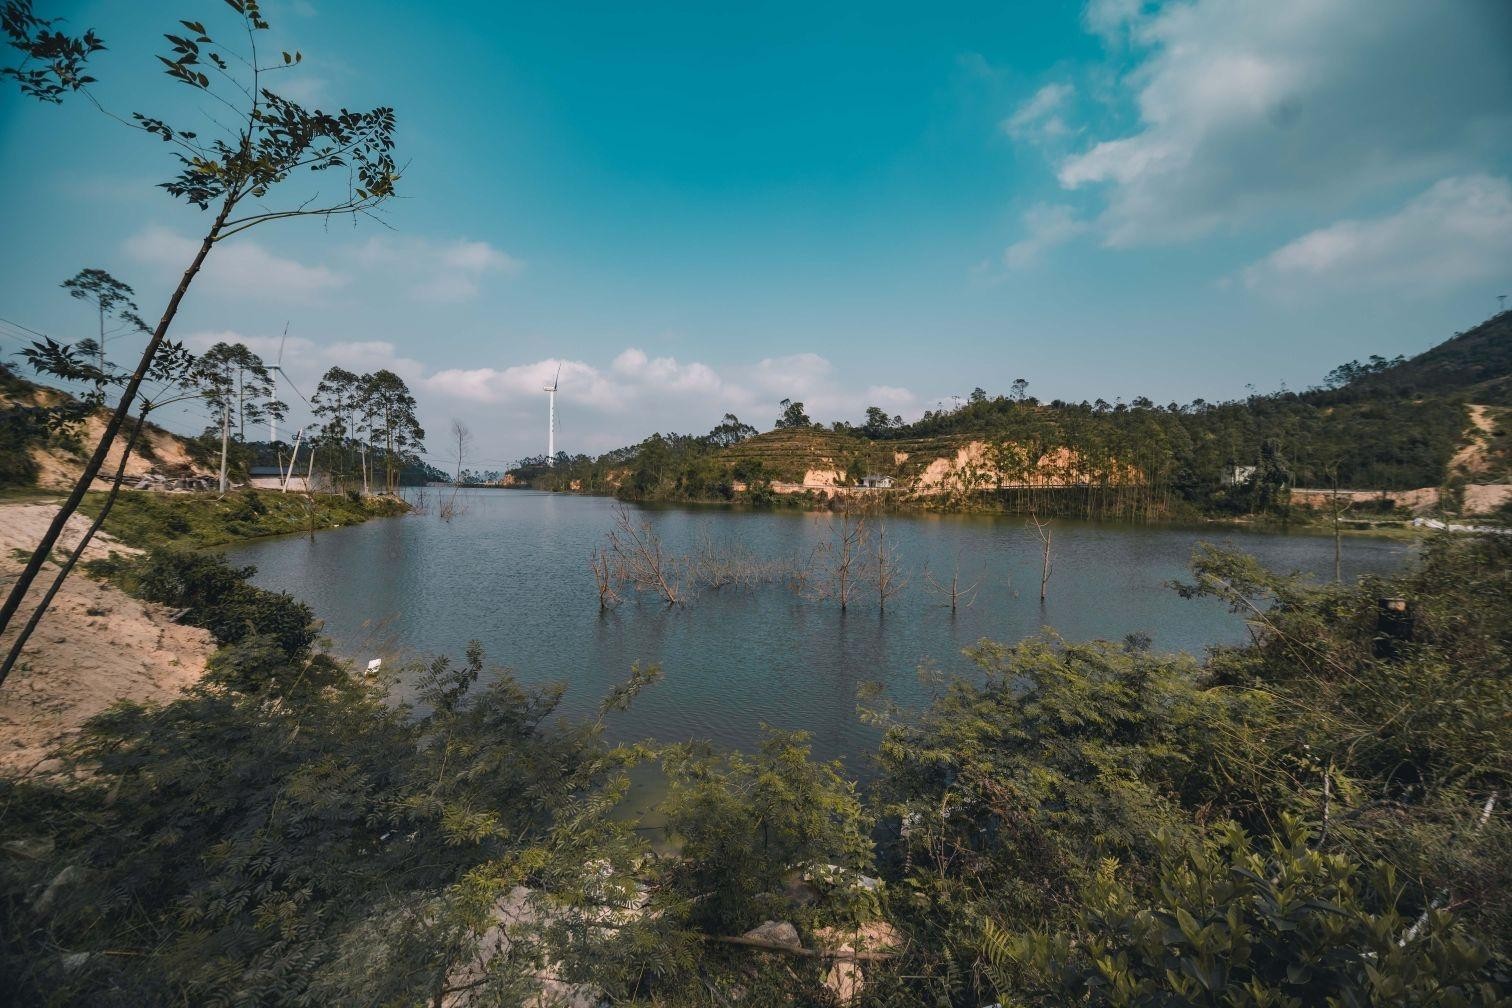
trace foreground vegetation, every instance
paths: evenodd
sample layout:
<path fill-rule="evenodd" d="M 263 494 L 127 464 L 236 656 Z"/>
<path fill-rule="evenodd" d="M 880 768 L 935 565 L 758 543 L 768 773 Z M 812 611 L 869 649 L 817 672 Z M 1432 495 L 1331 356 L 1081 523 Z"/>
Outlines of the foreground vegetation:
<path fill-rule="evenodd" d="M 977 678 L 934 681 L 936 701 L 921 712 L 892 707 L 878 688 L 863 697 L 864 713 L 886 727 L 870 789 L 809 758 L 803 737 L 772 732 L 758 753 L 722 754 L 700 744 L 610 747 L 604 726 L 658 675 L 635 669 L 588 722 L 558 720 L 559 687 L 524 687 L 473 649 L 408 671 L 401 695 L 318 652 L 308 609 L 203 553 L 162 552 L 95 565 L 94 573 L 179 610 L 222 644 L 202 682 L 165 707 L 123 704 L 88 725 L 58 776 L 0 783 L 0 964 L 19 1002 L 42 1004 L 518 1004 L 542 988 L 634 1005 L 817 1005 L 848 995 L 872 1005 L 1506 1005 L 1512 837 L 1505 804 L 1512 765 L 1510 543 L 1490 538 L 1434 542 L 1411 573 L 1325 589 L 1270 575 L 1245 557 L 1204 551 L 1184 593 L 1217 595 L 1251 618 L 1253 642 L 1196 659 L 1151 653 L 1143 640 L 1070 644 L 1052 638 L 976 647 Z M 661 764 L 668 846 L 614 815 L 637 761 Z M 1411 634 L 1378 630 L 1377 598 L 1410 599 Z M 791 941 L 773 928 L 740 937 L 768 919 L 792 924 Z"/>

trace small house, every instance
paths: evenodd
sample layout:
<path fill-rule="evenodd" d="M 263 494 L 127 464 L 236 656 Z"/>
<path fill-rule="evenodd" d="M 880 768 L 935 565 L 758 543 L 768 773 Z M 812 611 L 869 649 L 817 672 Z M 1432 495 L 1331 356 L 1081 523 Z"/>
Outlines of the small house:
<path fill-rule="evenodd" d="M 863 488 L 878 489 L 891 489 L 893 485 L 893 481 L 891 477 L 883 475 L 869 474 L 861 478 L 858 485 Z"/>
<path fill-rule="evenodd" d="M 1249 483 L 1256 474 L 1257 466 L 1251 465 L 1234 465 L 1225 470 L 1222 481 L 1224 486 L 1241 486 Z"/>

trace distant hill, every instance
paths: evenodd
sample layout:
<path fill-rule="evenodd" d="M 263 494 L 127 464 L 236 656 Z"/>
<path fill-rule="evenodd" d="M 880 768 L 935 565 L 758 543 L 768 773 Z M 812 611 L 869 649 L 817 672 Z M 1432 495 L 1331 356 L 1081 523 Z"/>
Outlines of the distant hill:
<path fill-rule="evenodd" d="M 867 483 L 884 483 L 909 496 L 985 502 L 1094 516 L 1147 516 L 1160 513 L 1253 513 L 1286 501 L 1285 487 L 1339 487 L 1376 491 L 1403 491 L 1455 483 L 1508 483 L 1506 406 L 1512 383 L 1512 313 L 1504 313 L 1411 359 L 1374 357 L 1338 367 L 1318 389 L 1285 391 L 1222 403 L 1159 404 L 1140 396 L 1127 403 L 1039 401 L 1019 385 L 1007 396 L 976 390 L 957 408 L 934 411 L 907 425 L 872 408 L 865 423 L 807 424 L 797 403 L 784 427 L 758 435 L 732 417 L 705 436 L 662 434 L 593 459 L 582 457 L 515 470 L 515 479 L 543 488 L 616 493 L 633 499 L 726 500 L 803 492 L 822 497 Z"/>
<path fill-rule="evenodd" d="M 1367 397 L 1449 395 L 1461 397 L 1468 402 L 1506 406 L 1512 406 L 1512 310 L 1494 316 L 1481 324 L 1409 359 L 1364 373 L 1343 388 L 1321 391 L 1312 396 L 1319 402 L 1352 401 Z"/>

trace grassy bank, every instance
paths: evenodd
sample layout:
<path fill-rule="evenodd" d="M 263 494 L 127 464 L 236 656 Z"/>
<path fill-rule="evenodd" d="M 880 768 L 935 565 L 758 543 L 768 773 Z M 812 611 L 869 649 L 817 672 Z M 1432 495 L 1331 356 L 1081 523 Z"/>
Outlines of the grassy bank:
<path fill-rule="evenodd" d="M 194 548 L 213 547 L 253 538 L 354 525 L 372 518 L 405 514 L 410 506 L 396 497 L 361 497 L 343 494 L 297 495 L 245 489 L 222 496 L 210 494 L 121 493 L 104 526 L 104 531 L 127 544 L 140 547 L 175 546 Z M 92 516 L 97 515 L 106 495 L 98 492 L 87 494 L 81 510 Z"/>

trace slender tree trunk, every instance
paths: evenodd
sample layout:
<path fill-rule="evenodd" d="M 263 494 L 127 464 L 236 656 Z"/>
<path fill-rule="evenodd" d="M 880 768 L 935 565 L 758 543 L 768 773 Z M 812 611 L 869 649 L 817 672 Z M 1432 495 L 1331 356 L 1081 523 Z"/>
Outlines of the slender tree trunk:
<path fill-rule="evenodd" d="M 187 267 L 122 394 L 121 398 L 81 475 L 13 585 L 0 611 L 0 633 L 8 626 L 67 523 L 103 466 L 111 446 L 120 432 L 139 389 L 193 279 L 200 269 L 236 201 L 228 196 L 191 263 Z"/>
<path fill-rule="evenodd" d="M 1042 574 L 1040 585 L 1040 601 L 1045 602 L 1047 595 L 1047 586 L 1050 573 L 1051 532 L 1046 528 L 1043 541 Z"/>
<path fill-rule="evenodd" d="M 219 491 L 222 496 L 228 492 L 228 458 L 229 436 L 229 402 L 223 404 L 221 451 L 219 474 Z"/>
<path fill-rule="evenodd" d="M 103 525 L 119 493 L 127 461 L 145 425 L 148 409 L 144 408 L 132 430 L 118 465 L 112 487 L 98 515 L 64 564 L 26 624 L 22 627 L 0 667 L 0 682 L 4 681 L 20 657 L 26 642 L 35 630 L 66 579 L 84 553 L 95 534 Z"/>

